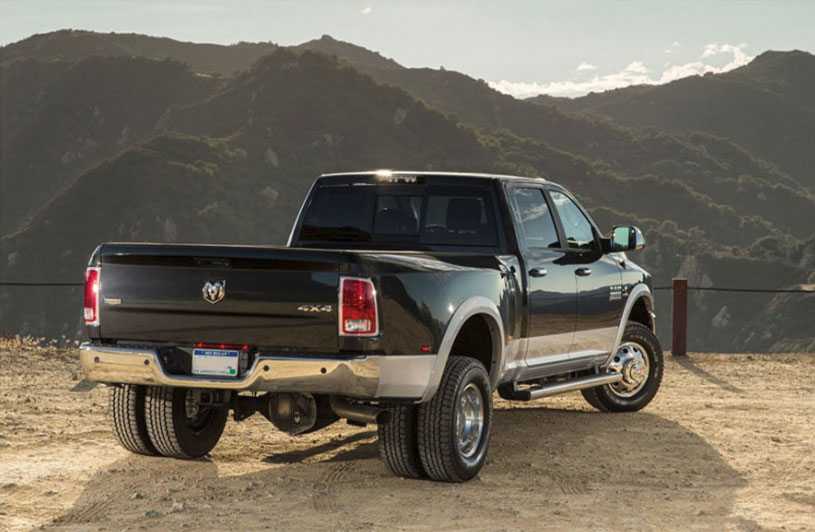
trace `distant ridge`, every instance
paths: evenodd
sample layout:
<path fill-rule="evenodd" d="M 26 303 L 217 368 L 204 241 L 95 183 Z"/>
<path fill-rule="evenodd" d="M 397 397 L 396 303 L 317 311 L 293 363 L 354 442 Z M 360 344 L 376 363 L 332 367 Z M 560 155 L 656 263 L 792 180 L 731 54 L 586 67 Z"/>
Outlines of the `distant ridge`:
<path fill-rule="evenodd" d="M 184 42 L 162 37 L 156 37 L 137 34 L 107 33 L 67 29 L 44 34 L 38 34 L 0 48 L 0 63 L 4 68 L 17 61 L 30 58 L 48 60 L 76 61 L 92 55 L 104 56 L 127 56 L 157 59 L 172 59 L 186 63 L 197 72 L 208 74 L 232 75 L 236 71 L 245 70 L 259 58 L 276 50 L 278 45 L 271 43 L 239 43 L 227 46 L 216 44 Z"/>
<path fill-rule="evenodd" d="M 392 59 L 386 58 L 378 53 L 356 45 L 335 39 L 328 35 L 324 35 L 320 38 L 292 47 L 295 51 L 308 50 L 336 56 L 350 65 L 355 67 L 366 73 L 372 69 L 391 70 L 402 70 L 404 67 Z"/>
<path fill-rule="evenodd" d="M 547 106 L 555 105 L 563 110 L 607 117 L 623 125 L 654 128 L 675 133 L 702 131 L 730 139 L 757 156 L 772 162 L 811 191 L 815 190 L 815 151 L 812 146 L 815 135 L 815 55 L 798 50 L 788 52 L 768 51 L 759 55 L 749 64 L 725 73 L 693 76 L 662 85 L 629 87 L 573 99 L 538 97 L 528 100 Z"/>

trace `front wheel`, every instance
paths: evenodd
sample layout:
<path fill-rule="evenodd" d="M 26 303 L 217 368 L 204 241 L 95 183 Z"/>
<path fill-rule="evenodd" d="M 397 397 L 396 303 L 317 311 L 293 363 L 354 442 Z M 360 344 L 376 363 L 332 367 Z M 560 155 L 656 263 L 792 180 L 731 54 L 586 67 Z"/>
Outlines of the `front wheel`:
<path fill-rule="evenodd" d="M 429 402 L 419 405 L 417 424 L 417 439 L 419 455 L 424 471 L 432 480 L 452 482 L 463 482 L 475 477 L 485 463 L 490 439 L 493 413 L 491 388 L 486 370 L 481 362 L 468 357 L 452 356 L 447 362 L 438 391 Z"/>
<path fill-rule="evenodd" d="M 650 329 L 638 323 L 630 323 L 626 328 L 620 345 L 608 369 L 621 373 L 624 377 L 620 382 L 582 390 L 583 397 L 598 410 L 609 412 L 626 412 L 637 411 L 649 404 L 658 391 L 663 375 L 663 353 L 659 341 Z"/>
<path fill-rule="evenodd" d="M 145 409 L 147 430 L 152 443 L 162 455 L 177 458 L 199 458 L 210 452 L 218 442 L 223 432 L 228 414 L 228 409 L 196 404 L 196 391 L 180 388 L 150 387 L 147 391 Z"/>

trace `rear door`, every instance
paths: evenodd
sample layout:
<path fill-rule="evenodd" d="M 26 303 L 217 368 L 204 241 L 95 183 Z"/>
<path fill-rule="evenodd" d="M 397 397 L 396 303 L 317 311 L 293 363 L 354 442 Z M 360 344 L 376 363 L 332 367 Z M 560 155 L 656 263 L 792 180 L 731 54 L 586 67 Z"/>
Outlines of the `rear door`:
<path fill-rule="evenodd" d="M 568 249 L 570 268 L 577 284 L 577 318 L 574 338 L 571 350 L 571 358 L 584 358 L 596 354 L 603 358 L 613 346 L 623 307 L 621 288 L 622 279 L 619 265 L 615 259 L 602 253 L 598 233 L 591 220 L 574 198 L 564 190 L 559 187 L 550 186 L 548 191 Z"/>
<path fill-rule="evenodd" d="M 575 275 L 568 262 L 568 254 L 562 250 L 552 213 L 542 187 L 514 185 L 507 187 L 508 198 L 512 207 L 518 239 L 524 255 L 527 309 L 526 316 L 526 327 L 527 345 L 525 357 L 526 366 L 534 373 L 534 368 L 566 361 L 573 341 L 577 308 Z"/>
<path fill-rule="evenodd" d="M 102 251 L 100 317 L 102 338 L 137 341 L 167 341 L 181 344 L 199 342 L 235 344 L 325 352 L 337 351 L 338 341 L 337 317 L 339 262 L 341 253 L 337 251 L 278 248 L 256 248 L 228 246 L 119 245 L 105 245 Z"/>

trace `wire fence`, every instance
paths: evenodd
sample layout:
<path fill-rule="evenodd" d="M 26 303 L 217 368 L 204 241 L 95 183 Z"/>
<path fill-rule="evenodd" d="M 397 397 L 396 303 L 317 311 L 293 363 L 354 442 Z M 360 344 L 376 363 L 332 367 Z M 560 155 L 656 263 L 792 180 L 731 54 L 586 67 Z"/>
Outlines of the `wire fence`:
<path fill-rule="evenodd" d="M 815 290 L 801 289 L 765 289 L 743 288 L 721 287 L 701 287 L 687 286 L 686 290 L 702 291 L 725 292 L 761 293 L 815 293 Z M 669 291 L 675 289 L 671 286 L 660 286 L 653 289 L 656 291 Z"/>
<path fill-rule="evenodd" d="M 686 278 L 673 278 L 671 286 L 656 286 L 653 291 L 671 291 L 671 351 L 674 356 L 683 356 L 687 353 L 688 311 L 688 291 L 703 291 L 733 293 L 762 294 L 813 294 L 815 290 L 806 287 L 810 285 L 800 285 L 796 288 L 775 289 L 759 288 L 725 287 L 711 287 L 689 286 Z"/>
<path fill-rule="evenodd" d="M 49 282 L 45 283 L 25 282 L 0 282 L 0 286 L 15 286 L 38 287 L 75 287 L 84 286 L 84 283 L 71 283 Z"/>
<path fill-rule="evenodd" d="M 815 289 L 811 290 L 805 289 L 773 289 L 751 288 L 721 287 L 709 287 L 687 286 L 686 290 L 701 291 L 725 292 L 760 293 L 815 293 Z M 64 282 L 0 282 L 0 286 L 35 287 L 80 287 L 85 285 L 81 282 L 76 283 Z M 669 291 L 675 288 L 671 286 L 658 286 L 653 288 L 656 291 Z"/>
<path fill-rule="evenodd" d="M 815 294 L 815 289 L 808 289 L 804 287 L 781 289 L 727 287 L 714 287 L 688 286 L 687 280 L 682 278 L 674 278 L 672 286 L 660 286 L 654 287 L 654 291 L 671 291 L 671 351 L 674 356 L 682 356 L 686 354 L 687 336 L 687 291 L 695 291 L 765 294 Z M 21 287 L 82 287 L 85 283 L 55 282 L 0 282 L 0 286 Z"/>

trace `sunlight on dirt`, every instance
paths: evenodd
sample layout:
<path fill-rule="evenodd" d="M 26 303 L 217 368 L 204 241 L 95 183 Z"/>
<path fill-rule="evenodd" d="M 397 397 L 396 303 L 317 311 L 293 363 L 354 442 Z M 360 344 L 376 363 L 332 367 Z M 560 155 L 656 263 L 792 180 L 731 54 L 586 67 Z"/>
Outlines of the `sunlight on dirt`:
<path fill-rule="evenodd" d="M 374 427 L 355 428 L 340 422 L 322 431 L 295 439 L 280 433 L 259 415 L 241 423 L 229 422 L 223 439 L 207 460 L 189 462 L 132 455 L 116 446 L 106 420 L 107 389 L 81 380 L 75 350 L 33 346 L 32 342 L 5 338 L 0 343 L 1 384 L 0 453 L 0 529 L 25 530 L 40 526 L 48 530 L 201 529 L 404 530 L 537 530 L 545 522 L 548 530 L 814 530 L 815 522 L 815 355 L 693 355 L 679 362 L 668 355 L 663 388 L 648 409 L 636 414 L 604 414 L 592 411 L 578 393 L 526 404 L 496 400 L 495 426 L 487 465 L 476 480 L 459 486 L 390 477 L 379 459 Z"/>

